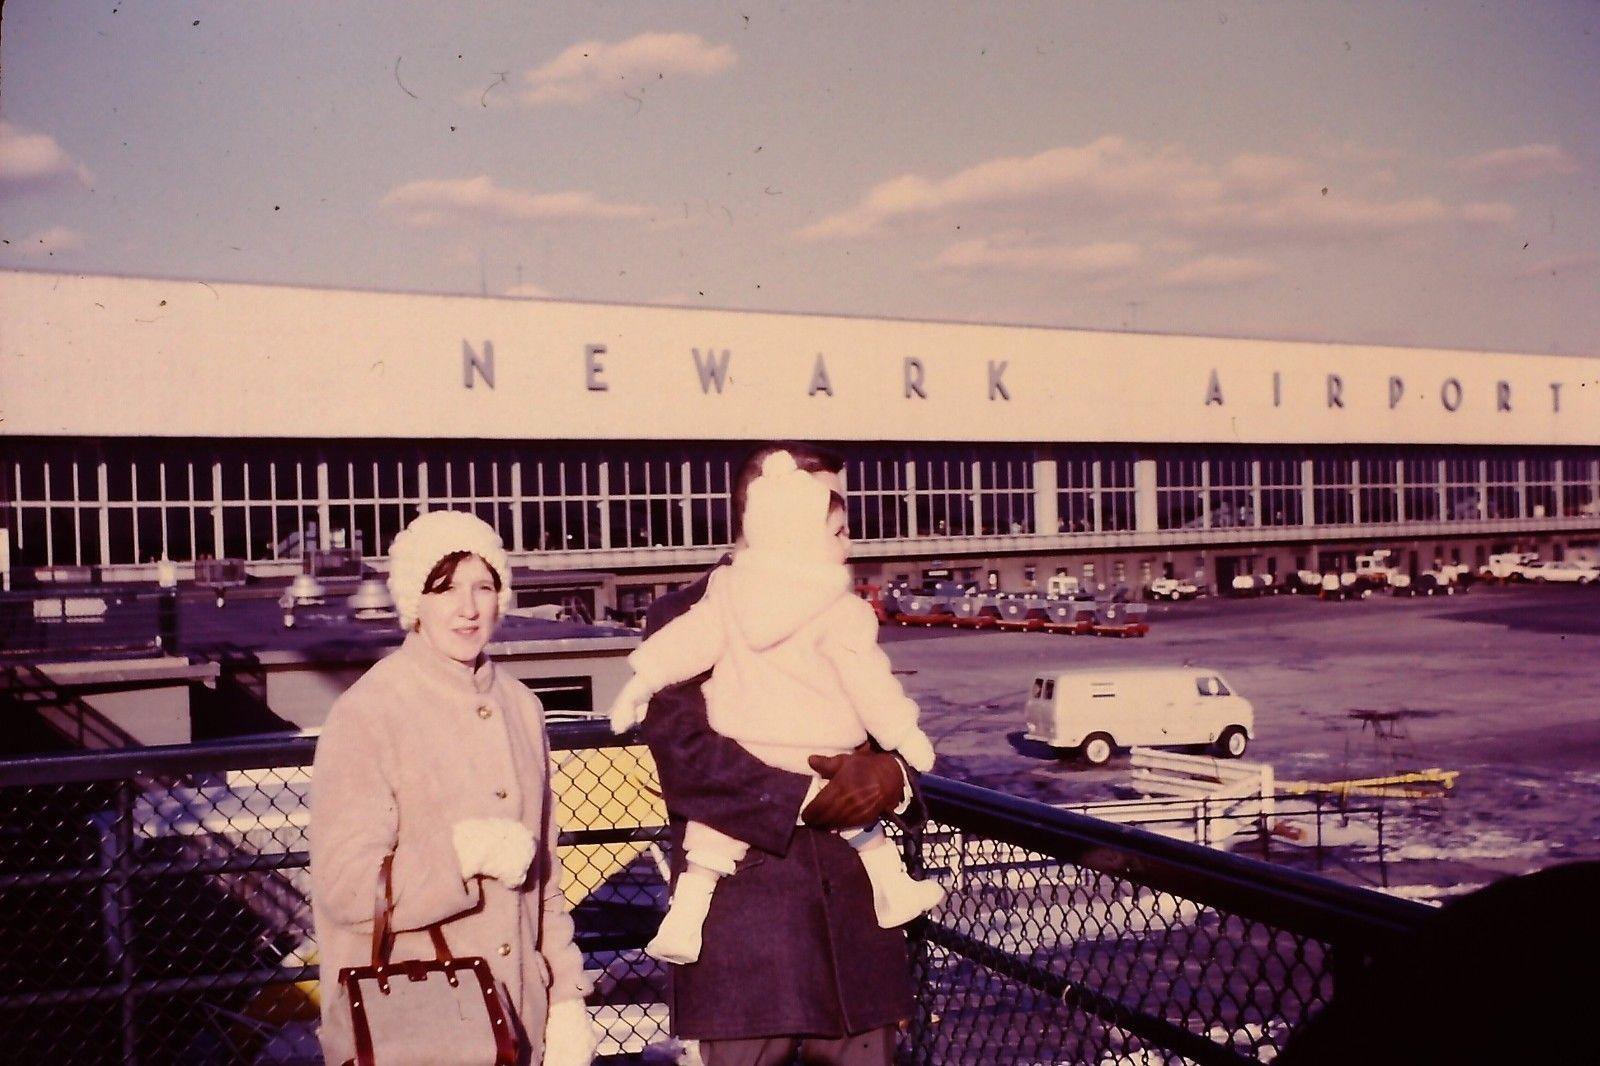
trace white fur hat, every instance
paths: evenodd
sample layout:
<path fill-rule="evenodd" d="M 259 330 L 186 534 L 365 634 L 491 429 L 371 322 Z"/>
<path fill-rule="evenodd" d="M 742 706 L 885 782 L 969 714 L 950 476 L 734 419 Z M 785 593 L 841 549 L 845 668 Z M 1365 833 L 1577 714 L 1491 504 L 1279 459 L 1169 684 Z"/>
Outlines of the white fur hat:
<path fill-rule="evenodd" d="M 499 535 L 486 522 L 467 512 L 443 510 L 420 514 L 395 539 L 391 547 L 388 585 L 402 628 L 411 629 L 415 624 L 424 582 L 435 565 L 446 556 L 459 551 L 470 552 L 479 556 L 500 577 L 499 614 L 502 619 L 510 607 L 512 598 L 510 565 Z"/>
<path fill-rule="evenodd" d="M 751 549 L 780 552 L 803 558 L 824 554 L 829 541 L 826 524 L 831 500 L 831 491 L 816 478 L 798 468 L 791 454 L 781 450 L 764 457 L 761 474 L 749 484 L 742 526 L 746 542 Z"/>

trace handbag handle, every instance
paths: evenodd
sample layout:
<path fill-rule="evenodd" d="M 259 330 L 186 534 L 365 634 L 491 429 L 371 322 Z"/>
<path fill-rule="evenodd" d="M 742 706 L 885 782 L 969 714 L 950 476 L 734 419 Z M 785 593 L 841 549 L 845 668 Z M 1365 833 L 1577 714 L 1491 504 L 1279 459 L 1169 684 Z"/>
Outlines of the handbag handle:
<path fill-rule="evenodd" d="M 381 860 L 378 877 L 373 925 L 371 965 L 375 967 L 388 965 L 393 948 L 394 932 L 392 925 L 393 906 L 392 893 L 392 869 L 395 857 L 391 851 Z M 454 959 L 445 940 L 440 923 L 435 923 L 426 927 L 435 949 L 437 961 L 448 962 Z"/>

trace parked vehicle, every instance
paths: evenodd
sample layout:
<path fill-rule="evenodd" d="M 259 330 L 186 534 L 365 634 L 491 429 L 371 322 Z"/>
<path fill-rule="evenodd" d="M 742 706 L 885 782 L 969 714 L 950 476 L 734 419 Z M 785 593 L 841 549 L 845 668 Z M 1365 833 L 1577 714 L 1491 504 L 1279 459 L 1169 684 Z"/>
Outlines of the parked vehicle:
<path fill-rule="evenodd" d="M 1373 587 L 1393 584 L 1391 580 L 1398 572 L 1390 565 L 1391 551 L 1387 549 L 1379 549 L 1369 554 L 1357 555 L 1355 561 L 1355 571 L 1358 581 L 1362 581 Z"/>
<path fill-rule="evenodd" d="M 1199 587 L 1190 581 L 1171 578 L 1159 578 L 1152 581 L 1149 587 L 1149 596 L 1154 599 L 1166 599 L 1174 602 L 1193 599 L 1199 595 Z"/>
<path fill-rule="evenodd" d="M 1373 586 L 1369 581 L 1360 578 L 1353 572 L 1342 572 L 1331 571 L 1321 576 L 1321 582 L 1318 594 L 1319 599 L 1330 600 L 1367 599 L 1372 595 Z"/>
<path fill-rule="evenodd" d="M 1203 667 L 1124 670 L 1068 669 L 1042 671 L 1035 676 L 1024 710 L 1025 736 L 1059 750 L 1074 750 L 1090 765 L 1104 764 L 1117 748 L 1138 745 L 1209 745 L 1222 757 L 1241 758 L 1254 734 L 1253 707 L 1218 673 Z"/>
<path fill-rule="evenodd" d="M 1079 578 L 1062 573 L 1058 573 L 1049 577 L 1046 583 L 1046 593 L 1049 598 L 1056 599 L 1070 599 L 1077 598 L 1086 592 Z"/>
<path fill-rule="evenodd" d="M 1590 585 L 1600 582 L 1600 568 L 1593 564 L 1575 560 L 1564 560 L 1528 563 L 1517 570 L 1522 579 L 1538 584 L 1553 583 L 1564 583 Z"/>
<path fill-rule="evenodd" d="M 1229 588 L 1230 595 L 1237 597 L 1251 597 L 1275 593 L 1276 589 L 1272 575 L 1268 574 L 1239 574 L 1232 578 Z"/>
<path fill-rule="evenodd" d="M 1315 594 L 1321 590 L 1322 584 L 1322 575 L 1317 571 L 1306 569 L 1301 569 L 1288 574 L 1283 584 L 1283 590 L 1291 594 Z"/>
<path fill-rule="evenodd" d="M 1529 552 L 1515 552 L 1490 555 L 1487 564 L 1480 572 L 1482 580 L 1508 582 L 1522 580 L 1525 567 L 1538 561 L 1538 554 Z"/>

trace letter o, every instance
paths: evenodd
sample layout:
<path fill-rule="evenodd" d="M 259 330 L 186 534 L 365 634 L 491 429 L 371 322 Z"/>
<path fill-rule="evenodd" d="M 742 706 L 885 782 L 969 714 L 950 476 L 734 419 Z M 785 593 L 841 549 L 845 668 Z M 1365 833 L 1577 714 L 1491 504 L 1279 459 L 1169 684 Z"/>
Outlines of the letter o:
<path fill-rule="evenodd" d="M 1453 412 L 1458 409 L 1462 401 L 1462 387 L 1458 379 L 1450 378 L 1445 380 L 1441 388 L 1441 403 L 1447 411 Z"/>

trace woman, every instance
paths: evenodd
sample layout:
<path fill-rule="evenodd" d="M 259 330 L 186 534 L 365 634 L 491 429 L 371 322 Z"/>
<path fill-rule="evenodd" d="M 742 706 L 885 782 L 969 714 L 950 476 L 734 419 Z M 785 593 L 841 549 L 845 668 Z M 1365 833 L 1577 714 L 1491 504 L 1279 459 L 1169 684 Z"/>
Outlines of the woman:
<path fill-rule="evenodd" d="M 561 888 L 546 739 L 540 702 L 516 679 L 499 672 L 483 651 L 510 600 L 508 560 L 495 530 L 469 513 L 439 511 L 420 515 L 393 543 L 389 586 L 406 638 L 401 647 L 371 668 L 334 705 L 324 727 L 315 758 L 311 877 L 323 979 L 321 1039 L 326 1063 L 340 1065 L 355 1055 L 347 1005 L 336 979 L 339 968 L 369 963 L 377 875 L 384 856 L 393 853 L 394 960 L 434 957 L 427 927 L 439 922 L 452 954 L 485 957 L 501 985 L 519 1030 L 524 1063 L 583 1066 L 591 1062 L 595 1037 L 582 999 L 588 990 Z"/>

